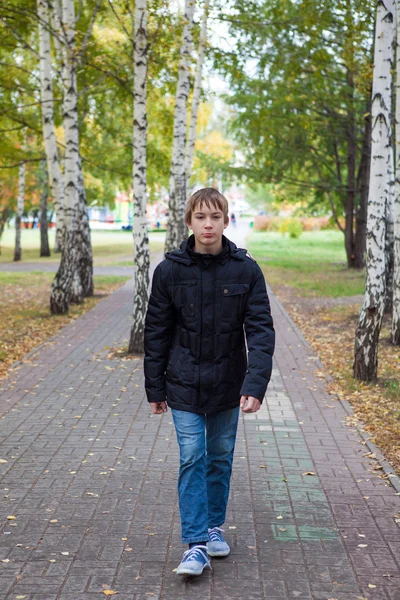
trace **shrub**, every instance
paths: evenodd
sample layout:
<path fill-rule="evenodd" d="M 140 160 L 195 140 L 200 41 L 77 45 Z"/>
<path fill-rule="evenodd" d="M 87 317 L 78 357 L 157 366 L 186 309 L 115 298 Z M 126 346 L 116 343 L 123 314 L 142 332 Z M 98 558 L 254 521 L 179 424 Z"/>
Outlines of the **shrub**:
<path fill-rule="evenodd" d="M 270 216 L 266 215 L 259 215 L 255 217 L 254 225 L 254 229 L 258 231 L 278 231 L 279 221 L 280 221 L 279 217 Z"/>
<path fill-rule="evenodd" d="M 305 217 L 300 219 L 303 225 L 303 231 L 319 231 L 328 227 L 329 219 L 328 215 L 323 217 Z"/>
<path fill-rule="evenodd" d="M 299 218 L 287 218 L 282 220 L 279 227 L 279 230 L 282 235 L 285 235 L 285 233 L 288 233 L 290 238 L 298 239 L 303 231 L 303 226 Z"/>

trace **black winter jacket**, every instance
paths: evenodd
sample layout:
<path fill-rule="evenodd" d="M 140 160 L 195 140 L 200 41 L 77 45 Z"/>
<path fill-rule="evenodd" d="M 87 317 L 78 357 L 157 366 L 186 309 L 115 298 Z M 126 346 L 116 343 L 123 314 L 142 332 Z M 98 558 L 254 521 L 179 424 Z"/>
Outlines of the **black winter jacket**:
<path fill-rule="evenodd" d="M 240 395 L 250 395 L 263 400 L 271 374 L 275 335 L 265 283 L 261 269 L 247 253 L 223 236 L 223 251 L 218 256 L 197 254 L 191 250 L 194 240 L 192 236 L 181 244 L 180 249 L 167 254 L 165 259 L 155 268 L 145 325 L 145 353 L 144 364 L 146 393 L 149 402 L 166 401 L 171 408 L 202 414 L 207 414 L 240 406 Z M 244 331 L 246 335 L 248 353 L 247 358 Z"/>

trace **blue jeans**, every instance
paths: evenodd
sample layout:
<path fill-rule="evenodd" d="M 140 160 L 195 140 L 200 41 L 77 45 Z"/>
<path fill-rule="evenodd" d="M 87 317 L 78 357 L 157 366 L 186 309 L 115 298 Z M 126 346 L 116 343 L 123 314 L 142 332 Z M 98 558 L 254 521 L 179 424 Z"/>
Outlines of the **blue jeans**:
<path fill-rule="evenodd" d="M 239 407 L 209 415 L 201 415 L 189 412 L 172 409 L 172 413 L 180 451 L 180 465 L 178 485 L 179 502 L 182 530 L 182 542 L 186 544 L 208 540 L 208 528 L 218 527 L 224 524 L 229 493 L 233 458 L 239 414 Z"/>

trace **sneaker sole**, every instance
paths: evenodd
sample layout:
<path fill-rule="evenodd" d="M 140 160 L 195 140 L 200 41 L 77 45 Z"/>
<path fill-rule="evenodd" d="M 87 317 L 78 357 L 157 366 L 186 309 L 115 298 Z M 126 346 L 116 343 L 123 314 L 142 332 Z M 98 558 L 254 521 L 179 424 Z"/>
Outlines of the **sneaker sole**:
<path fill-rule="evenodd" d="M 207 565 L 200 571 L 196 572 L 195 572 L 188 570 L 189 571 L 182 570 L 178 572 L 177 571 L 177 575 L 182 576 L 199 576 L 203 574 L 204 570 L 204 568 L 206 568 Z"/>
<path fill-rule="evenodd" d="M 214 552 L 206 550 L 208 554 L 210 557 L 225 557 L 229 555 L 230 553 L 230 549 L 227 551 Z"/>

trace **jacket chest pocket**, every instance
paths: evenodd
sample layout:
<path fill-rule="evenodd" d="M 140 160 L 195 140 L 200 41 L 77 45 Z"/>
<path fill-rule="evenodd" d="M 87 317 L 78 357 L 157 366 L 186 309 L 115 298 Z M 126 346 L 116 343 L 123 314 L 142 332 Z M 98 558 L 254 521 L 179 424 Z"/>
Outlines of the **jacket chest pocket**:
<path fill-rule="evenodd" d="M 171 297 L 178 312 L 181 312 L 185 319 L 195 318 L 198 317 L 197 280 L 189 280 L 187 281 L 182 281 L 178 283 L 170 284 Z"/>
<path fill-rule="evenodd" d="M 221 284 L 220 294 L 221 312 L 221 319 L 229 321 L 236 320 L 242 320 L 246 301 L 249 288 L 249 284 L 232 283 Z"/>

